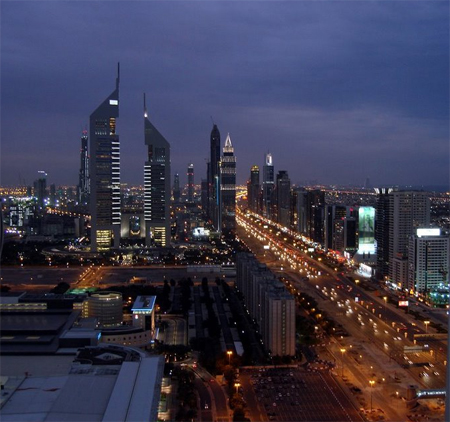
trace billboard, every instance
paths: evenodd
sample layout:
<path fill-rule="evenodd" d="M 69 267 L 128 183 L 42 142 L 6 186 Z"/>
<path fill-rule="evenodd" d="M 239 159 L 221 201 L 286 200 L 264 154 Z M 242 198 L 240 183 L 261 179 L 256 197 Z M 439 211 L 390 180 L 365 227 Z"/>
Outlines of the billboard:
<path fill-rule="evenodd" d="M 417 237 L 432 236 L 440 236 L 441 232 L 440 228 L 420 228 L 416 230 Z"/>
<path fill-rule="evenodd" d="M 375 207 L 359 207 L 359 253 L 375 253 L 375 213 Z"/>

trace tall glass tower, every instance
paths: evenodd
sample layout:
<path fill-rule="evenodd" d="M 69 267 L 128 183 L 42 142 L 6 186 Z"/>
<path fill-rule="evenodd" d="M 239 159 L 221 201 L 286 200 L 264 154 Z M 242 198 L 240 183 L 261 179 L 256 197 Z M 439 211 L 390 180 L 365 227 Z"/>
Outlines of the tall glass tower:
<path fill-rule="evenodd" d="M 146 230 L 146 246 L 170 246 L 170 181 L 170 144 L 166 140 L 149 120 L 144 96 L 144 130 L 145 144 L 147 147 L 147 159 L 144 166 L 144 214 Z"/>
<path fill-rule="evenodd" d="M 87 205 L 89 202 L 89 192 L 90 188 L 89 183 L 89 166 L 88 143 L 88 137 L 87 130 L 84 130 L 82 134 L 81 140 L 80 157 L 80 162 L 79 179 L 77 197 L 78 201 L 80 205 Z"/>
<path fill-rule="evenodd" d="M 178 203 L 180 202 L 181 194 L 180 185 L 179 174 L 177 173 L 176 172 L 174 176 L 173 191 L 173 199 L 174 203 Z"/>
<path fill-rule="evenodd" d="M 222 232 L 234 232 L 236 223 L 235 222 L 236 192 L 236 158 L 234 154 L 234 149 L 232 145 L 230 137 L 228 133 L 224 146 L 222 159 L 220 165 L 220 187 L 221 195 L 220 193 L 221 211 L 221 224 Z"/>
<path fill-rule="evenodd" d="M 248 182 L 247 190 L 248 204 L 248 208 L 252 211 L 256 213 L 260 213 L 260 201 L 261 197 L 260 192 L 260 184 L 259 167 L 255 165 L 251 167 L 250 179 Z"/>
<path fill-rule="evenodd" d="M 214 124 L 210 137 L 210 157 L 208 177 L 209 190 L 208 203 L 208 216 L 212 221 L 214 227 L 218 230 L 220 230 L 220 222 L 219 224 L 220 211 L 219 199 L 220 193 L 220 179 L 219 181 L 220 174 L 219 170 L 220 156 L 220 133 L 216 124 Z"/>
<path fill-rule="evenodd" d="M 187 201 L 190 203 L 194 202 L 194 166 L 195 165 L 191 164 L 188 166 L 187 173 L 187 185 L 188 183 L 187 190 L 188 188 L 187 197 Z"/>
<path fill-rule="evenodd" d="M 274 168 L 272 158 L 272 153 L 267 153 L 265 157 L 265 163 L 263 167 L 263 212 L 264 216 L 268 218 L 272 218 L 271 211 L 271 197 L 275 186 L 274 177 Z"/>
<path fill-rule="evenodd" d="M 120 148 L 119 137 L 116 132 L 116 120 L 119 115 L 119 91 L 120 71 L 119 64 L 115 89 L 98 107 L 90 116 L 90 149 L 91 153 L 89 169 L 90 177 L 91 239 L 91 251 L 109 250 L 112 245 L 117 249 L 120 244 L 121 206 L 120 193 Z"/>

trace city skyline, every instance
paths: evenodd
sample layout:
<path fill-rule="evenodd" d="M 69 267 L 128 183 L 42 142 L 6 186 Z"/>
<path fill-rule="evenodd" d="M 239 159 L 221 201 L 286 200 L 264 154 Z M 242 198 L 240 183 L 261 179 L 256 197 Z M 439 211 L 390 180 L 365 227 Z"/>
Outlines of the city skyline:
<path fill-rule="evenodd" d="M 222 133 L 229 133 L 237 147 L 237 184 L 245 184 L 252 166 L 263 167 L 265 153 L 272 152 L 275 172 L 287 170 L 294 185 L 308 179 L 326 183 L 363 185 L 367 177 L 374 186 L 383 184 L 448 185 L 449 175 L 448 150 L 448 87 L 449 5 L 445 2 L 370 2 L 311 2 L 155 3 L 87 2 L 48 3 L 39 2 L 3 2 L 1 19 L 2 139 L 1 185 L 18 185 L 23 179 L 29 186 L 36 179 L 38 170 L 46 170 L 49 183 L 76 185 L 79 171 L 79 141 L 82 131 L 88 128 L 90 113 L 109 89 L 115 74 L 116 62 L 121 61 L 121 117 L 117 127 L 121 138 L 121 182 L 133 184 L 144 184 L 141 96 L 146 91 L 149 116 L 172 145 L 172 172 L 182 175 L 181 183 L 186 184 L 185 167 L 194 164 L 197 183 L 205 179 L 212 119 Z M 142 25 L 150 16 L 156 25 Z"/>

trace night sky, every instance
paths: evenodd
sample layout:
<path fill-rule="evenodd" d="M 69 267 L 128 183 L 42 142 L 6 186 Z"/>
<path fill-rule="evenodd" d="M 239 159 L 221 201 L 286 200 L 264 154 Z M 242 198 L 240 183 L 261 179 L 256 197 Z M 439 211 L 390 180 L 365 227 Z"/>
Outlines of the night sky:
<path fill-rule="evenodd" d="M 120 137 L 122 182 L 143 185 L 143 165 L 145 158 L 142 95 L 146 92 L 150 120 L 171 144 L 172 175 L 177 172 L 185 184 L 187 165 L 194 163 L 196 184 L 205 178 L 212 118 L 219 128 L 223 144 L 229 131 L 237 157 L 238 183 L 248 180 L 251 165 L 263 165 L 265 152 L 272 152 L 275 171 L 287 170 L 293 183 L 300 184 L 314 180 L 321 183 L 363 185 L 367 177 L 374 184 L 449 185 L 449 1 L 167 1 L 163 2 L 147 1 L 1 1 L 1 186 L 32 184 L 41 169 L 48 172 L 48 183 L 76 185 L 78 181 L 80 137 L 82 130 L 88 127 L 90 114 L 114 90 L 117 64 L 120 60 L 121 71 L 119 133 Z"/>

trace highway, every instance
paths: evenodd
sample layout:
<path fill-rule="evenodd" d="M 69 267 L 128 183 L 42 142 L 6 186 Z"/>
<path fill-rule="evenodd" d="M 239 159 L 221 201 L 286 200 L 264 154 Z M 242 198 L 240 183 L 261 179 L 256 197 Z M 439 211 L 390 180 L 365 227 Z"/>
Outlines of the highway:
<path fill-rule="evenodd" d="M 392 407 L 392 400 L 388 395 L 395 394 L 399 381 L 414 383 L 428 389 L 443 388 L 445 384 L 444 346 L 430 343 L 421 351 L 412 349 L 420 344 L 414 344 L 414 334 L 425 333 L 423 324 L 385 300 L 388 292 L 374 288 L 372 293 L 366 290 L 342 273 L 325 266 L 323 262 L 313 260 L 307 248 L 312 248 L 296 235 L 278 227 L 257 219 L 254 215 L 248 216 L 238 213 L 238 221 L 241 226 L 237 234 L 250 248 L 260 261 L 266 263 L 274 272 L 287 277 L 287 286 L 294 295 L 299 291 L 307 293 L 317 300 L 319 308 L 337 323 L 341 324 L 351 337 L 336 337 L 327 347 L 336 360 L 339 366 L 345 367 L 364 388 L 382 406 Z M 376 380 L 376 385 L 369 384 L 370 380 Z M 345 349 L 341 356 L 339 351 Z"/>

